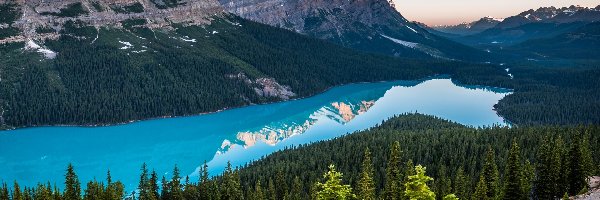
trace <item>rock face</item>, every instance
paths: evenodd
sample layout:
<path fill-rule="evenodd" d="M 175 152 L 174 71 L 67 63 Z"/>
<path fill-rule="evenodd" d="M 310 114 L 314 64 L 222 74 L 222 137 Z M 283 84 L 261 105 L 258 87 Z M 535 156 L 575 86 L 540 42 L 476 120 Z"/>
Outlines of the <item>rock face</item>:
<path fill-rule="evenodd" d="M 445 49 L 465 50 L 466 47 L 445 40 L 424 30 L 417 25 L 408 21 L 395 9 L 393 4 L 385 0 L 219 0 L 226 10 L 247 19 L 291 30 L 319 38 L 329 40 L 344 46 L 366 51 L 410 57 L 430 57 L 431 51 L 425 52 L 419 49 L 407 47 L 381 36 L 384 35 L 404 41 L 421 44 L 425 49 L 436 49 L 443 54 L 437 54 L 433 57 L 452 57 L 452 52 Z"/>
<path fill-rule="evenodd" d="M 13 37 L 0 40 L 0 43 L 11 42 L 19 42 L 33 39 L 36 40 L 53 39 L 58 38 L 57 32 L 63 29 L 65 24 L 69 21 L 74 21 L 97 27 L 110 26 L 121 26 L 120 22 L 132 19 L 145 19 L 148 21 L 147 26 L 154 28 L 167 28 L 172 23 L 179 23 L 191 25 L 196 25 L 209 23 L 209 17 L 223 12 L 223 9 L 216 0 L 184 0 L 174 6 L 169 7 L 161 6 L 162 1 L 154 0 L 37 0 L 24 0 L 16 1 L 0 0 L 0 4 L 14 4 L 20 16 L 18 20 L 11 22 L 11 27 L 18 28 L 22 33 Z M 52 30 L 40 33 L 40 29 Z"/>

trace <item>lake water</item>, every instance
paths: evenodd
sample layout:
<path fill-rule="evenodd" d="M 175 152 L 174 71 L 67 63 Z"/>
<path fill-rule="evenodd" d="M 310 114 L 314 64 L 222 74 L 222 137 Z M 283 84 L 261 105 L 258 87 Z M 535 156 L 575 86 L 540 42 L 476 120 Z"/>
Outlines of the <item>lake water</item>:
<path fill-rule="evenodd" d="M 165 175 L 168 179 L 175 164 L 179 167 L 183 175 L 190 175 L 190 180 L 197 180 L 197 167 L 207 160 L 211 174 L 219 174 L 229 160 L 234 165 L 241 165 L 288 146 L 328 139 L 371 127 L 395 115 L 411 112 L 433 115 L 467 125 L 478 126 L 505 125 L 504 120 L 493 110 L 493 106 L 506 95 L 510 94 L 510 90 L 467 86 L 457 86 L 444 77 L 421 81 L 403 81 L 353 84 L 334 88 L 322 94 L 309 98 L 272 104 L 251 106 L 216 113 L 195 116 L 142 121 L 123 125 L 100 127 L 45 127 L 20 129 L 0 132 L 0 180 L 10 183 L 17 179 L 21 185 L 33 186 L 38 181 L 56 183 L 59 187 L 63 185 L 66 166 L 72 162 L 82 183 L 93 179 L 104 180 L 106 172 L 109 168 L 114 179 L 121 180 L 129 191 L 136 188 L 142 163 L 146 163 L 160 175 Z"/>

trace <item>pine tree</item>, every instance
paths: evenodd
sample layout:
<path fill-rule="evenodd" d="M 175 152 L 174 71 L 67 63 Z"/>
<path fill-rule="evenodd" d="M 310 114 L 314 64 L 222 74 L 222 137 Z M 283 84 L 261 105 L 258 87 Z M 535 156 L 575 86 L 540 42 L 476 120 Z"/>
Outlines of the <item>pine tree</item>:
<path fill-rule="evenodd" d="M 534 167 L 529 160 L 526 160 L 524 165 L 523 168 L 523 173 L 524 181 L 523 186 L 524 194 L 528 197 L 530 196 L 532 189 L 533 182 L 535 177 L 535 169 Z"/>
<path fill-rule="evenodd" d="M 471 197 L 472 200 L 489 200 L 492 199 L 488 197 L 487 186 L 487 184 L 483 175 L 481 175 L 479 181 L 475 189 L 475 191 Z"/>
<path fill-rule="evenodd" d="M 348 185 L 343 185 L 342 180 L 343 174 L 336 171 L 334 165 L 329 165 L 329 171 L 324 174 L 323 177 L 326 181 L 323 183 L 317 182 L 316 185 L 318 189 L 317 195 L 317 199 L 322 200 L 340 200 L 351 199 L 356 197 L 352 192 L 352 188 Z"/>
<path fill-rule="evenodd" d="M 8 189 L 8 188 L 7 184 L 3 182 L 2 185 L 2 187 L 0 189 L 0 200 L 9 200 L 10 196 Z"/>
<path fill-rule="evenodd" d="M 81 199 L 81 188 L 80 183 L 72 165 L 73 164 L 69 164 L 67 170 L 65 177 L 65 186 L 64 199 L 67 200 L 77 200 Z"/>
<path fill-rule="evenodd" d="M 302 198 L 302 183 L 299 177 L 297 176 L 293 179 L 292 186 L 290 192 L 286 198 L 284 199 L 289 200 L 301 200 Z"/>
<path fill-rule="evenodd" d="M 579 193 L 579 191 L 587 185 L 587 167 L 585 163 L 584 158 L 585 156 L 581 153 L 584 153 L 584 147 L 582 147 L 583 143 L 580 134 L 573 134 L 573 138 L 571 142 L 571 146 L 569 150 L 568 157 L 569 155 L 568 168 L 569 172 L 568 179 L 568 193 L 571 195 L 575 195 Z"/>
<path fill-rule="evenodd" d="M 427 182 L 431 181 L 434 179 L 425 175 L 426 171 L 426 168 L 419 165 L 415 167 L 415 175 L 409 176 L 408 180 L 405 184 L 405 194 L 409 199 L 414 200 L 434 200 L 436 195 L 431 191 L 427 185 Z"/>
<path fill-rule="evenodd" d="M 14 187 L 12 195 L 12 200 L 20 200 L 24 199 L 22 192 L 18 183 L 16 182 L 18 181 L 14 181 Z"/>
<path fill-rule="evenodd" d="M 254 189 L 253 195 L 251 199 L 262 200 L 266 199 L 265 193 L 263 191 L 260 181 L 256 181 L 256 183 Z"/>
<path fill-rule="evenodd" d="M 221 186 L 221 195 L 220 195 L 222 200 L 239 200 L 243 199 L 243 195 L 240 182 L 239 183 L 239 178 L 235 177 L 237 172 L 234 172 L 233 170 L 230 162 L 228 162 L 224 173 L 223 174 Z"/>
<path fill-rule="evenodd" d="M 209 181 L 208 166 L 206 162 L 207 161 L 205 161 L 202 167 L 199 171 L 200 179 L 198 184 L 199 184 L 200 199 L 202 200 L 206 200 L 210 199 L 209 185 Z"/>
<path fill-rule="evenodd" d="M 409 159 L 405 164 L 403 172 L 404 172 L 403 177 L 403 181 L 401 182 L 405 183 L 409 181 L 409 177 L 414 175 L 416 174 L 414 165 L 412 159 Z M 401 199 L 406 200 L 410 199 L 402 192 Z M 405 184 L 401 184 L 401 191 L 405 191 L 406 189 Z"/>
<path fill-rule="evenodd" d="M 446 169 L 445 165 L 442 165 L 438 168 L 437 179 L 435 182 L 435 189 L 438 199 L 443 199 L 446 195 L 450 194 L 452 190 L 451 185 L 451 181 L 447 176 Z"/>
<path fill-rule="evenodd" d="M 178 167 L 177 168 L 176 164 L 173 170 L 173 175 L 171 181 L 169 182 L 170 194 L 170 199 L 173 200 L 180 200 L 184 199 L 183 197 L 183 193 L 182 188 L 181 179 Z"/>
<path fill-rule="evenodd" d="M 505 171 L 504 180 L 505 184 L 503 189 L 503 199 L 508 200 L 520 200 L 527 199 L 527 196 L 524 191 L 524 184 L 523 169 L 520 156 L 520 149 L 515 138 L 513 141 L 508 157 Z"/>
<path fill-rule="evenodd" d="M 148 200 L 152 199 L 150 191 L 149 185 L 148 172 L 146 163 L 143 163 L 141 170 L 140 180 L 139 181 L 138 186 L 138 190 L 139 200 Z"/>
<path fill-rule="evenodd" d="M 400 200 L 402 197 L 401 177 L 400 164 L 401 155 L 400 144 L 398 141 L 395 141 L 392 146 L 388 160 L 386 168 L 386 176 L 384 188 L 384 200 Z"/>
<path fill-rule="evenodd" d="M 267 194 L 267 198 L 270 200 L 277 200 L 276 191 L 274 183 L 272 179 L 269 179 L 268 182 Z"/>
<path fill-rule="evenodd" d="M 286 179 L 282 169 L 280 168 L 278 168 L 276 174 L 275 180 L 276 190 L 277 199 L 284 199 L 285 196 L 287 192 L 287 188 Z"/>
<path fill-rule="evenodd" d="M 148 185 L 149 191 L 152 195 L 150 196 L 154 199 L 159 199 L 160 197 L 159 191 L 159 187 L 157 181 L 158 183 L 158 178 L 157 173 L 153 170 L 150 176 Z"/>
<path fill-rule="evenodd" d="M 162 176 L 161 184 L 162 184 L 161 190 L 161 194 L 160 196 L 162 200 L 170 200 L 171 198 L 171 194 L 170 183 L 166 180 L 165 176 Z"/>
<path fill-rule="evenodd" d="M 103 186 L 98 183 L 99 182 L 93 181 L 89 181 L 84 192 L 84 199 L 87 200 L 98 200 L 102 199 L 103 195 L 104 195 Z"/>
<path fill-rule="evenodd" d="M 468 187 L 467 182 L 468 182 L 467 178 L 464 173 L 464 170 L 462 166 L 460 166 L 457 171 L 456 174 L 456 176 L 454 180 L 454 193 L 460 198 L 467 199 L 467 197 L 469 197 L 468 191 Z"/>
<path fill-rule="evenodd" d="M 537 175 L 534 184 L 535 185 L 534 192 L 536 197 L 540 199 L 553 199 L 555 192 L 554 181 L 556 181 L 555 176 L 558 176 L 560 174 L 552 174 L 553 170 L 553 162 L 555 162 L 553 154 L 554 152 L 548 143 L 547 139 L 544 139 L 538 149 L 537 154 L 536 173 Z"/>
<path fill-rule="evenodd" d="M 484 165 L 482 169 L 483 176 L 486 184 L 487 197 L 490 199 L 494 199 L 498 197 L 499 191 L 499 172 L 496 164 L 495 157 L 495 153 L 491 147 L 492 146 L 488 146 L 488 148 Z"/>
<path fill-rule="evenodd" d="M 374 172 L 373 165 L 371 159 L 371 153 L 369 149 L 370 148 L 366 148 L 362 164 L 362 171 L 360 175 L 360 178 L 358 182 L 358 186 L 357 190 L 358 194 L 357 196 L 359 200 L 374 200 L 375 198 L 375 184 L 373 179 L 374 175 L 373 176 Z"/>
<path fill-rule="evenodd" d="M 454 194 L 447 194 L 449 195 L 445 195 L 442 199 L 443 200 L 459 200 L 459 198 Z"/>

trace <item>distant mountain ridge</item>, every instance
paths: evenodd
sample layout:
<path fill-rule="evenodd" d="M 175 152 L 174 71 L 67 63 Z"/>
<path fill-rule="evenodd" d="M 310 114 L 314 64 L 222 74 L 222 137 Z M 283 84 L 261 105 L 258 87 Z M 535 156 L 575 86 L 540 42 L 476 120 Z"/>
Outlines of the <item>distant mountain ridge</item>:
<path fill-rule="evenodd" d="M 521 13 L 515 16 L 509 17 L 497 25 L 495 28 L 503 29 L 512 28 L 526 24 L 531 23 L 561 23 L 584 22 L 594 22 L 600 20 L 600 11 L 599 6 L 595 8 L 591 8 L 572 5 L 573 6 L 560 8 L 552 7 L 542 7 L 535 10 L 531 9 L 527 11 Z"/>
<path fill-rule="evenodd" d="M 433 26 L 432 29 L 442 32 L 447 33 L 461 35 L 469 35 L 479 33 L 486 30 L 494 27 L 505 19 L 487 16 L 480 19 L 476 21 L 468 23 L 463 23 L 456 25 Z"/>

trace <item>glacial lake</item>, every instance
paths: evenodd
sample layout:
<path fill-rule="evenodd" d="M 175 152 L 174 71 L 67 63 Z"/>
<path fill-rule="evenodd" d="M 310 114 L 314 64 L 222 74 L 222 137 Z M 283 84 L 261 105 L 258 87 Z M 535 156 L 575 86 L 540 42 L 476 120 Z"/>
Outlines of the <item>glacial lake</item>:
<path fill-rule="evenodd" d="M 197 180 L 197 168 L 206 160 L 211 174 L 219 174 L 229 160 L 236 167 L 289 146 L 329 139 L 371 127 L 395 115 L 417 112 L 436 116 L 470 126 L 506 125 L 506 121 L 493 110 L 493 105 L 512 91 L 505 89 L 455 85 L 450 79 L 442 77 L 418 81 L 402 81 L 352 84 L 333 88 L 324 93 L 308 98 L 264 105 L 257 105 L 194 116 L 149 120 L 120 125 L 100 127 L 49 127 L 27 128 L 0 132 L 0 182 L 12 183 L 16 179 L 21 185 L 32 186 L 40 181 L 52 183 L 62 187 L 67 164 L 72 162 L 82 184 L 94 179 L 105 180 L 106 171 L 110 169 L 113 179 L 122 181 L 129 192 L 137 187 L 141 165 L 145 162 L 160 175 L 169 178 L 175 163 L 184 175 L 189 175 L 191 180 Z"/>

